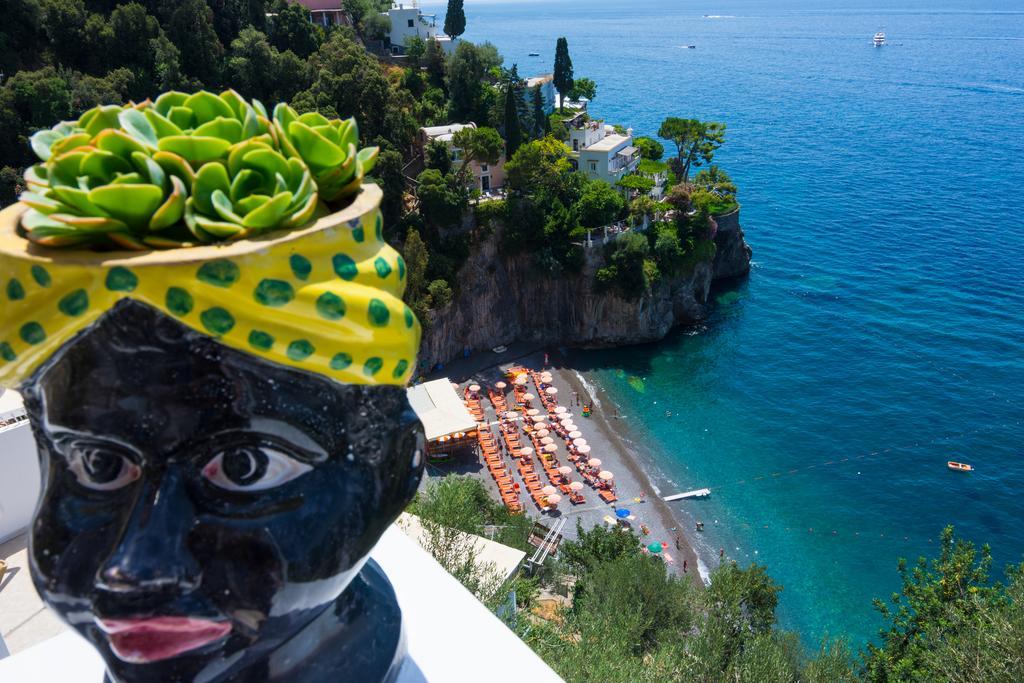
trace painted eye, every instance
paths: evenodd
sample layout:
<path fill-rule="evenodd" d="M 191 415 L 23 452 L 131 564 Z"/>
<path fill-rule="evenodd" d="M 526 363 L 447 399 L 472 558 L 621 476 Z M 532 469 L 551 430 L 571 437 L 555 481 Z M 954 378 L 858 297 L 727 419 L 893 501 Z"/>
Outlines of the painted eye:
<path fill-rule="evenodd" d="M 280 451 L 266 446 L 242 446 L 219 452 L 202 469 L 203 476 L 216 486 L 231 491 L 246 492 L 266 490 L 279 486 L 298 477 L 312 469 L 310 465 L 303 463 Z"/>
<path fill-rule="evenodd" d="M 69 468 L 80 484 L 90 489 L 100 491 L 110 491 L 119 489 L 139 479 L 141 472 L 141 468 L 123 455 L 97 447 L 80 447 L 74 449 L 69 458 Z"/>

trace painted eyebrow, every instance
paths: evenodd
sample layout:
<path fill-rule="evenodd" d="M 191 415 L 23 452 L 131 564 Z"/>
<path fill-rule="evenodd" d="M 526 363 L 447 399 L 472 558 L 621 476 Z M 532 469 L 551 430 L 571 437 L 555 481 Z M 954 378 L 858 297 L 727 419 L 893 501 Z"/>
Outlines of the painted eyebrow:
<path fill-rule="evenodd" d="M 117 439 L 104 437 L 67 428 L 50 427 L 50 439 L 56 446 L 62 457 L 68 459 L 64 449 L 72 443 L 76 444 L 80 443 L 109 449 L 123 455 L 129 455 L 138 463 L 142 463 L 144 459 L 142 452 L 132 445 Z"/>
<path fill-rule="evenodd" d="M 249 430 L 228 430 L 211 435 L 206 439 L 199 450 L 203 456 L 214 455 L 234 445 L 241 446 L 262 445 L 278 449 L 300 461 L 310 464 L 317 464 L 328 461 L 329 455 L 327 450 L 319 443 L 300 430 L 289 424 L 271 419 L 265 420 L 261 419 Z M 194 446 L 185 445 L 181 450 L 187 451 L 193 450 Z"/>

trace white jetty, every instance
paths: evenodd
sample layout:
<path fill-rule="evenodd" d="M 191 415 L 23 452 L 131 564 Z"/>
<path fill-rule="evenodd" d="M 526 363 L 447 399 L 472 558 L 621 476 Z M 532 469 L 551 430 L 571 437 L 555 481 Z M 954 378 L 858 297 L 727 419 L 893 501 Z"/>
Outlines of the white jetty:
<path fill-rule="evenodd" d="M 711 491 L 707 488 L 694 490 L 680 493 L 664 497 L 663 500 L 667 502 L 691 498 L 702 498 L 710 495 Z"/>

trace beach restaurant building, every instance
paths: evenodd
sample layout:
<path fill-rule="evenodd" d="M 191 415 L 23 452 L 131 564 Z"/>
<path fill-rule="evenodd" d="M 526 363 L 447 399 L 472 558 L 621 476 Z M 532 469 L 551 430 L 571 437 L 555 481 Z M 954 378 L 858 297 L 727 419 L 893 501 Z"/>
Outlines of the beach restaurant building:
<path fill-rule="evenodd" d="M 453 456 L 464 453 L 475 455 L 478 447 L 476 420 L 472 417 L 449 379 L 445 378 L 422 383 L 411 387 L 407 391 L 408 401 L 423 425 L 427 441 L 426 455 L 435 459 Z"/>

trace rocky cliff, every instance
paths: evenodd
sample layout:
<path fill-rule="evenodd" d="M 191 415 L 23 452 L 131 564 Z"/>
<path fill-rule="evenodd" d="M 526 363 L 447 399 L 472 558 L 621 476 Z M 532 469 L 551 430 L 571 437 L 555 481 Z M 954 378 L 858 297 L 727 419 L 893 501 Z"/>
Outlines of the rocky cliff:
<path fill-rule="evenodd" d="M 604 265 L 601 247 L 587 248 L 581 273 L 554 277 L 536 271 L 529 255 L 508 256 L 499 252 L 500 234 L 496 234 L 473 247 L 469 257 L 459 272 L 459 293 L 451 304 L 432 313 L 426 325 L 419 358 L 423 368 L 460 356 L 466 347 L 476 351 L 518 341 L 567 346 L 612 346 L 655 341 L 664 337 L 673 326 L 694 322 L 705 316 L 708 294 L 713 280 L 748 273 L 751 250 L 744 241 L 737 212 L 719 221 L 714 262 L 699 262 L 689 274 L 662 279 L 646 294 L 631 301 L 611 292 L 597 293 L 593 287 L 594 273 Z"/>

